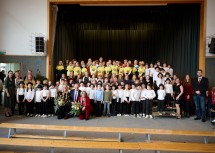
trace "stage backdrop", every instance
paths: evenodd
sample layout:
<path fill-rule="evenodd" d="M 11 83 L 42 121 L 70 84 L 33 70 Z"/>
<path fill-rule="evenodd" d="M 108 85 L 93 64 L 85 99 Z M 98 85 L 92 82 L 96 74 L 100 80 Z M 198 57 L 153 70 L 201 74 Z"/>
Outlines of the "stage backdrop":
<path fill-rule="evenodd" d="M 90 6 L 68 5 L 58 5 L 59 9 L 58 14 L 54 50 L 54 64 L 59 60 L 74 59 L 87 61 L 88 58 L 97 59 L 102 56 L 105 60 L 110 59 L 122 60 L 126 58 L 133 61 L 134 59 L 143 60 L 149 63 L 158 60 L 172 64 L 175 71 L 181 77 L 186 73 L 190 74 L 194 76 L 198 67 L 199 34 L 200 22 L 200 5 L 196 4 L 186 4 L 181 5 L 153 6 L 110 6 Z"/>

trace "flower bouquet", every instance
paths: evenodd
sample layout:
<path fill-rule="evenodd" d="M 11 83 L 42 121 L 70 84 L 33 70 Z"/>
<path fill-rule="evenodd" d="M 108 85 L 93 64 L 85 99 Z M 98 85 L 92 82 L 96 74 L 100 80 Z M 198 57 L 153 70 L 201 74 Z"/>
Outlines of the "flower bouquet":
<path fill-rule="evenodd" d="M 72 102 L 71 109 L 72 107 L 71 113 L 72 115 L 77 116 L 81 113 L 82 107 L 82 105 L 78 102 L 74 102 L 73 104 Z"/>
<path fill-rule="evenodd" d="M 61 96 L 60 96 L 56 99 L 57 101 L 57 105 L 60 106 L 64 106 L 66 104 L 65 99 Z"/>

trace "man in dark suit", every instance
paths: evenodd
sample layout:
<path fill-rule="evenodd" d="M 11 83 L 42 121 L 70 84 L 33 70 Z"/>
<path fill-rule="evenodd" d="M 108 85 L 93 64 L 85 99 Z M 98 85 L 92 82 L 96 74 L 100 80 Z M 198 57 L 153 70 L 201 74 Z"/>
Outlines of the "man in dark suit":
<path fill-rule="evenodd" d="M 74 90 L 73 88 L 70 92 L 71 98 L 71 102 L 68 102 L 66 105 L 66 114 L 67 114 L 64 118 L 64 119 L 68 119 L 69 117 L 68 113 L 71 111 L 71 107 L 72 103 L 79 101 L 78 100 L 78 98 L 81 94 L 81 90 L 79 90 L 79 83 L 75 83 L 74 86 Z"/>
<path fill-rule="evenodd" d="M 194 120 L 200 120 L 201 118 L 202 122 L 205 122 L 206 120 L 206 113 L 205 104 L 206 92 L 208 89 L 208 85 L 209 83 L 207 78 L 205 77 L 203 77 L 202 71 L 203 70 L 199 69 L 197 71 L 197 77 L 193 79 L 192 87 L 194 91 L 194 101 L 196 108 L 196 118 L 195 116 Z"/>

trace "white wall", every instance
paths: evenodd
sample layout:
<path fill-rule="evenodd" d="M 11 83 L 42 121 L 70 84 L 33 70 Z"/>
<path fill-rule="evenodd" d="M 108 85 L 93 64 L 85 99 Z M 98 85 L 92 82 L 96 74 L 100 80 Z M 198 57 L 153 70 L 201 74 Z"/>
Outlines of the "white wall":
<path fill-rule="evenodd" d="M 30 44 L 30 39 L 31 33 L 41 33 L 47 37 L 47 0 L 0 0 L 0 49 L 6 50 L 7 55 L 35 55 L 29 50 L 31 49 Z M 206 36 L 215 34 L 215 0 L 207 0 L 207 5 L 206 28 Z"/>
<path fill-rule="evenodd" d="M 206 36 L 209 36 L 215 34 L 215 0 L 207 0 L 207 11 L 206 15 L 207 13 L 206 20 Z"/>
<path fill-rule="evenodd" d="M 6 50 L 6 55 L 33 55 L 30 49 L 31 49 L 30 44 L 31 46 L 30 39 L 31 33 L 41 33 L 46 36 L 47 36 L 47 0 L 0 0 L 0 49 Z"/>

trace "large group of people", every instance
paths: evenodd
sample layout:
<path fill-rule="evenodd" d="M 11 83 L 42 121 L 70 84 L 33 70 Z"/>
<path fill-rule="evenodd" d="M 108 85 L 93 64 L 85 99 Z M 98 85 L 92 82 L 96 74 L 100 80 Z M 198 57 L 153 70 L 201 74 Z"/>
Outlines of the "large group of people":
<path fill-rule="evenodd" d="M 211 91 L 207 100 L 208 83 L 208 79 L 204 77 L 201 69 L 197 69 L 197 77 L 193 79 L 187 73 L 182 81 L 174 72 L 170 64 L 160 62 L 152 63 L 145 63 L 145 61 L 131 61 L 126 59 L 122 62 L 115 60 L 109 60 L 105 62 L 101 56 L 98 60 L 93 61 L 90 57 L 87 62 L 74 60 L 59 61 L 56 68 L 54 81 L 48 80 L 35 80 L 30 69 L 22 80 L 19 70 L 13 75 L 13 71 L 9 71 L 4 83 L 5 87 L 5 97 L 4 101 L 5 111 L 5 116 L 9 117 L 14 114 L 15 105 L 18 104 L 18 109 L 19 115 L 42 117 L 54 116 L 56 114 L 58 119 L 67 119 L 73 116 L 72 112 L 76 103 L 80 103 L 80 112 L 78 115 L 79 119 L 88 119 L 92 116 L 100 117 L 101 116 L 131 116 L 141 118 L 153 118 L 152 114 L 154 102 L 157 102 L 157 110 L 159 115 L 165 114 L 167 107 L 176 107 L 175 117 L 179 120 L 182 116 L 182 112 L 184 117 L 189 117 L 193 109 L 191 105 L 194 100 L 196 116 L 194 120 L 206 121 L 206 117 L 209 109 L 214 109 L 215 91 Z M 208 104 L 206 109 L 206 100 Z"/>

